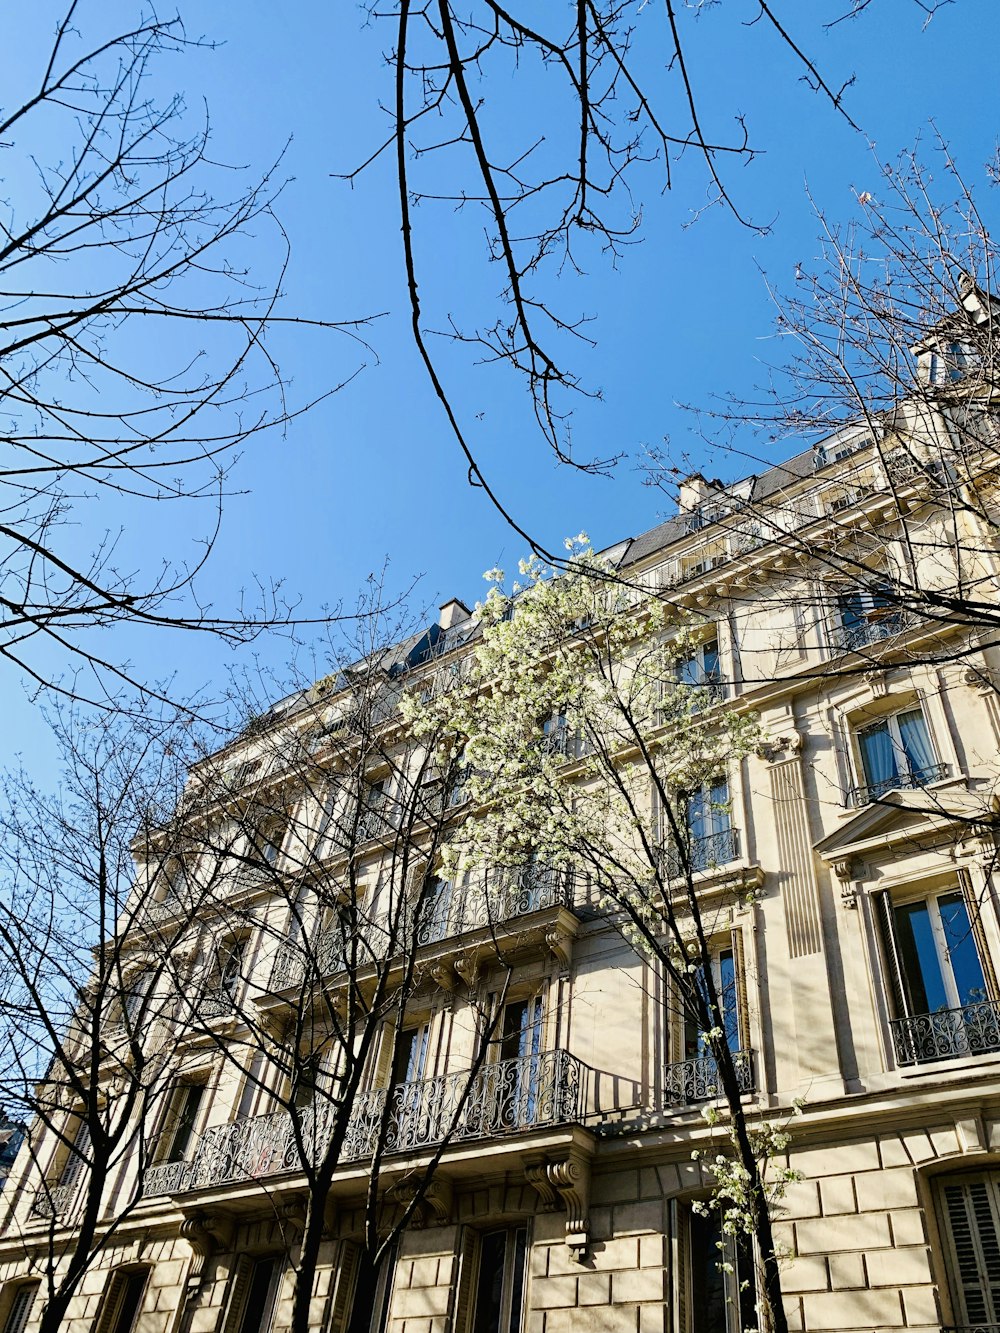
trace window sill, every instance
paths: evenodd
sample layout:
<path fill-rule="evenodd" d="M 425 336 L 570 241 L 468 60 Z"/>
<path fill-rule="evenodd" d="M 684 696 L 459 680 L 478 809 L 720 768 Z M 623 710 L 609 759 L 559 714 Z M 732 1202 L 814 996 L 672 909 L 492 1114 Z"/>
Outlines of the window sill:
<path fill-rule="evenodd" d="M 995 1070 L 1000 1063 L 1000 1050 L 976 1055 L 962 1055 L 934 1060 L 912 1065 L 896 1066 L 895 1071 L 901 1078 L 910 1079 L 984 1069 Z"/>

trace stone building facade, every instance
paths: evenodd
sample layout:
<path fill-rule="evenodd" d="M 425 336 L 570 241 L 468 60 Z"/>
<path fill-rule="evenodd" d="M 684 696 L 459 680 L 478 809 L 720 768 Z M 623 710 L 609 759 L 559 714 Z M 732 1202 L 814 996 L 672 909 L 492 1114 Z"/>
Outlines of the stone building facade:
<path fill-rule="evenodd" d="M 863 536 L 867 560 L 890 561 L 905 521 L 942 579 L 973 579 L 978 596 L 997 597 L 997 561 L 990 533 L 965 513 L 960 546 L 943 533 L 950 516 L 933 500 L 933 468 L 900 467 L 898 450 L 847 434 L 728 489 L 694 477 L 682 485 L 677 516 L 611 551 L 621 573 L 702 616 L 698 652 L 682 668 L 713 693 L 713 706 L 754 710 L 767 740 L 725 774 L 695 833 L 698 884 L 720 904 L 713 962 L 732 1007 L 748 1113 L 790 1122 L 789 1164 L 798 1172 L 777 1210 L 789 1327 L 803 1331 L 1000 1329 L 1000 916 L 993 872 L 1000 722 L 1000 650 L 968 620 L 925 619 L 897 606 L 868 579 L 851 583 L 823 554 Z M 583 881 L 541 876 L 506 909 L 513 967 L 499 1036 L 475 1077 L 476 1115 L 463 1119 L 410 1223 L 383 1267 L 363 1325 L 374 1333 L 733 1333 L 753 1320 L 744 1253 L 720 1237 L 717 1221 L 694 1208 L 711 1184 L 694 1151 L 711 1156 L 719 1141 L 702 1112 L 715 1096 L 710 1060 L 671 1013 L 664 979 L 589 902 Z M 105 1211 L 124 1220 L 87 1271 L 67 1319 L 70 1333 L 275 1333 L 289 1326 L 301 1182 L 258 1089 L 248 1096 L 239 1060 L 220 1062 L 217 1044 L 200 1041 L 181 1081 L 167 1081 L 153 1112 L 162 1147 L 139 1185 L 128 1157 L 107 1182 Z M 385 1190 L 396 1202 L 435 1146 L 434 1122 L 447 1078 L 470 1067 L 470 997 L 490 987 L 490 954 L 505 942 L 453 893 L 420 951 L 421 975 L 403 1019 L 408 1043 L 392 1069 L 374 1053 L 362 1097 L 410 1087 L 385 1167 Z M 59 1143 L 38 1143 L 33 1163 L 22 1154 L 2 1195 L 7 1214 L 0 1242 L 0 1331 L 30 1333 L 44 1300 L 44 1266 L 73 1228 L 81 1168 Z M 361 1200 L 370 1177 L 363 1134 L 348 1141 L 335 1180 L 311 1313 L 313 1328 L 339 1333 L 351 1325 L 358 1265 Z M 281 1000 L 280 947 L 244 940 L 240 973 L 263 1010 Z M 449 603 L 431 660 L 435 671 L 466 653 L 467 612 Z M 226 989 L 216 954 L 219 924 L 206 919 L 190 975 Z M 253 765 L 254 738 L 234 746 L 226 761 Z"/>

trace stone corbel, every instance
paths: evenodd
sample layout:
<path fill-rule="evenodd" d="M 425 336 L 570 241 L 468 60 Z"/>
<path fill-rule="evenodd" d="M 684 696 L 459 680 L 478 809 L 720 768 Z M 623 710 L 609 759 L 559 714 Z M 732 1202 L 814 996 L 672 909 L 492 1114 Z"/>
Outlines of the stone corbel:
<path fill-rule="evenodd" d="M 451 1222 L 454 1214 L 454 1192 L 452 1179 L 438 1170 L 421 1192 L 418 1187 L 406 1181 L 401 1181 L 390 1191 L 392 1199 L 404 1208 L 409 1207 L 417 1197 L 409 1225 L 416 1230 L 429 1226 L 445 1226 Z"/>
<path fill-rule="evenodd" d="M 187 1287 L 192 1291 L 200 1287 L 207 1261 L 216 1251 L 229 1243 L 231 1230 L 228 1219 L 201 1211 L 186 1216 L 181 1224 L 180 1233 L 192 1248 L 192 1260 L 187 1277 Z"/>
<path fill-rule="evenodd" d="M 438 988 L 449 994 L 453 994 L 456 988 L 457 981 L 455 970 L 449 961 L 443 960 L 431 966 L 429 973 L 432 980 Z"/>
<path fill-rule="evenodd" d="M 853 858 L 846 858 L 832 862 L 832 868 L 840 883 L 840 897 L 842 905 L 846 908 L 854 910 L 857 906 L 857 897 L 860 886 L 855 881 L 867 874 L 867 867 Z"/>
<path fill-rule="evenodd" d="M 470 991 L 475 989 L 478 982 L 480 967 L 480 961 L 477 953 L 473 951 L 458 954 L 454 959 L 452 966 L 457 975 Z"/>
<path fill-rule="evenodd" d="M 279 1206 L 278 1215 L 283 1231 L 290 1242 L 299 1239 L 304 1232 L 305 1228 L 307 1207 L 304 1197 L 294 1197 Z"/>
<path fill-rule="evenodd" d="M 265 1009 L 258 1012 L 258 1019 L 259 1025 L 266 1038 L 273 1043 L 282 1043 L 287 1027 L 287 1021 L 285 1016 L 281 1015 L 278 1011 Z"/>
<path fill-rule="evenodd" d="M 545 932 L 545 944 L 556 959 L 563 972 L 569 972 L 572 962 L 574 935 L 554 923 L 548 927 Z"/>
<path fill-rule="evenodd" d="M 540 1196 L 544 1211 L 555 1211 L 558 1200 L 564 1208 L 566 1213 L 565 1231 L 566 1242 L 578 1261 L 583 1262 L 589 1248 L 589 1206 L 591 1171 L 589 1156 L 571 1150 L 567 1157 L 557 1160 L 548 1160 L 525 1167 L 525 1178 Z"/>
<path fill-rule="evenodd" d="M 888 670 L 869 670 L 864 673 L 864 678 L 871 690 L 873 695 L 877 697 L 884 697 L 888 692 L 888 677 L 889 671 Z"/>

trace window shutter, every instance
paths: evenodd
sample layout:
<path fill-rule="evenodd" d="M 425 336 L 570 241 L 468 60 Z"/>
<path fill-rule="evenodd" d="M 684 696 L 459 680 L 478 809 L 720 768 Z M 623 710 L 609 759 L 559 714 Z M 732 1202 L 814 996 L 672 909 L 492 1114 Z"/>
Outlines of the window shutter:
<path fill-rule="evenodd" d="M 959 874 L 959 880 L 967 909 L 972 933 L 981 964 L 989 998 L 995 1002 L 1000 995 L 996 977 L 982 920 L 981 903 L 977 898 L 970 877 L 963 869 Z"/>
<path fill-rule="evenodd" d="M 36 1281 L 19 1286 L 14 1293 L 13 1300 L 3 1327 L 3 1333 L 22 1333 L 25 1328 L 40 1284 Z"/>
<path fill-rule="evenodd" d="M 475 1285 L 478 1255 L 478 1234 L 466 1228 L 463 1235 L 460 1258 L 460 1265 L 454 1300 L 454 1312 L 451 1327 L 453 1333 L 467 1333 L 472 1315 L 473 1292 Z"/>
<path fill-rule="evenodd" d="M 690 1248 L 689 1214 L 686 1206 L 674 1198 L 669 1201 L 670 1249 L 670 1295 L 671 1333 L 688 1333 L 689 1252 Z"/>
<path fill-rule="evenodd" d="M 91 1138 L 89 1126 L 86 1121 L 81 1120 L 58 1182 L 61 1185 L 72 1185 L 78 1182 L 86 1165 L 85 1157 L 89 1150 L 91 1142 Z"/>
<path fill-rule="evenodd" d="M 231 1283 L 226 1315 L 222 1333 L 236 1333 L 240 1326 L 246 1301 L 253 1268 L 253 1258 L 242 1254 L 237 1261 Z"/>
<path fill-rule="evenodd" d="M 134 1269 L 120 1270 L 112 1275 L 107 1285 L 105 1299 L 94 1328 L 94 1333 L 130 1333 L 135 1324 L 141 1305 L 149 1272 L 148 1268 Z"/>
<path fill-rule="evenodd" d="M 891 1002 L 895 1017 L 909 1017 L 912 1011 L 898 949 L 891 897 L 887 890 L 873 894 Z"/>
<path fill-rule="evenodd" d="M 1000 1322 L 1000 1176 L 992 1174 L 978 1179 L 951 1182 L 944 1186 L 943 1197 L 947 1216 L 956 1302 L 959 1307 L 955 1312 L 964 1325 L 989 1325 Z"/>
<path fill-rule="evenodd" d="M 392 1067 L 395 1058 L 396 1032 L 396 1027 L 394 1022 L 390 1020 L 383 1025 L 377 1058 L 374 1067 L 371 1085 L 372 1089 L 385 1089 L 389 1087 Z"/>
<path fill-rule="evenodd" d="M 739 1050 L 744 1052 L 750 1050 L 750 1029 L 743 933 L 739 927 L 734 927 L 731 933 L 731 937 L 735 968 L 735 981 L 738 1018 Z"/>
<path fill-rule="evenodd" d="M 342 1243 L 335 1288 L 332 1299 L 329 1319 L 327 1325 L 327 1333 L 346 1333 L 351 1320 L 353 1300 L 361 1254 L 361 1247 L 358 1243 L 347 1240 Z"/>

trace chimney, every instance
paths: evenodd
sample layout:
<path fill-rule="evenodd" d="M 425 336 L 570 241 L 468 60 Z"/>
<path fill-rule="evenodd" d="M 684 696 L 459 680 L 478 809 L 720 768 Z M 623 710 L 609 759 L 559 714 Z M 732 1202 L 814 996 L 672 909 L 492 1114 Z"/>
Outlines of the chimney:
<path fill-rule="evenodd" d="M 440 607 L 439 618 L 438 622 L 441 629 L 446 631 L 470 618 L 471 612 L 459 599 L 451 599 Z"/>

